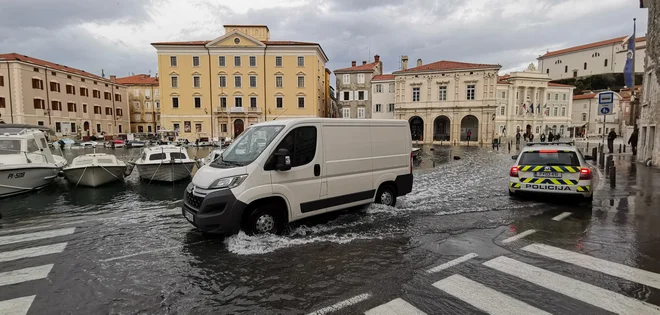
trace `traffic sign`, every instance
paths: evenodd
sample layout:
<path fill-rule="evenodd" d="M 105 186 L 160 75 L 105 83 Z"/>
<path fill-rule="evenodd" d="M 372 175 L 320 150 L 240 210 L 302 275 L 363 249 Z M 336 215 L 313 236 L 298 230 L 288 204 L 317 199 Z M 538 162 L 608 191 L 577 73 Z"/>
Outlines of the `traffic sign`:
<path fill-rule="evenodd" d="M 599 114 L 604 115 L 609 115 L 613 114 L 614 100 L 614 92 L 608 91 L 610 92 L 602 92 L 598 94 L 598 110 Z"/>
<path fill-rule="evenodd" d="M 600 110 L 600 112 L 601 114 L 606 115 L 610 113 L 610 109 L 607 107 L 602 107 Z"/>

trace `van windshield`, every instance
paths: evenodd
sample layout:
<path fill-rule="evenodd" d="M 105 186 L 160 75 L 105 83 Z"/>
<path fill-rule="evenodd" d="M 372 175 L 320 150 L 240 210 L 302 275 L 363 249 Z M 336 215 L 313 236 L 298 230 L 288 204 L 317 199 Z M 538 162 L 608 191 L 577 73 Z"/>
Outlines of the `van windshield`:
<path fill-rule="evenodd" d="M 222 154 L 220 159 L 217 159 L 210 165 L 214 167 L 239 166 L 247 165 L 254 161 L 284 128 L 282 125 L 270 125 L 268 126 L 255 126 L 249 128 L 237 138 L 235 140 Z"/>

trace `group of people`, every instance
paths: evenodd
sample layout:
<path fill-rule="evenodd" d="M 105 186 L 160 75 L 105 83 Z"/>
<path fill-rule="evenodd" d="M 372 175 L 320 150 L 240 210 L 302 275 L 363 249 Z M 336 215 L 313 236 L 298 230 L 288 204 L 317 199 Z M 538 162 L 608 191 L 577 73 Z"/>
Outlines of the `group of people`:
<path fill-rule="evenodd" d="M 627 143 L 630 145 L 632 150 L 633 156 L 637 156 L 638 134 L 638 130 L 639 129 L 635 128 L 629 139 Z M 618 136 L 615 130 L 613 128 L 608 134 L 607 140 L 608 142 L 608 147 L 609 153 L 614 153 L 614 141 Z"/>
<path fill-rule="evenodd" d="M 550 131 L 547 137 L 544 132 L 540 136 L 540 141 L 543 142 L 548 142 L 559 141 L 561 137 L 560 134 L 556 134 L 556 135 L 551 132 Z M 522 134 L 521 134 L 519 130 L 516 134 L 516 144 L 520 144 L 521 138 L 522 138 L 527 142 L 532 142 L 534 139 L 534 134 L 530 132 Z"/>

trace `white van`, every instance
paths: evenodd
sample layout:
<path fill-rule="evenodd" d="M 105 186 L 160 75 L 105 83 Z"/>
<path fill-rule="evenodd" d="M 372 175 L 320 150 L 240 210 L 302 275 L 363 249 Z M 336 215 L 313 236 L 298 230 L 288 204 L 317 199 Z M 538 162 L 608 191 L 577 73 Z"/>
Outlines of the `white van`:
<path fill-rule="evenodd" d="M 289 222 L 332 211 L 374 202 L 394 206 L 397 198 L 412 191 L 412 145 L 409 124 L 404 120 L 334 119 L 314 118 L 299 119 L 271 121 L 252 125 L 225 150 L 220 158 L 198 170 L 184 194 L 182 212 L 186 219 L 203 232 L 229 234 L 236 234 L 241 228 L 250 233 L 278 233 Z"/>

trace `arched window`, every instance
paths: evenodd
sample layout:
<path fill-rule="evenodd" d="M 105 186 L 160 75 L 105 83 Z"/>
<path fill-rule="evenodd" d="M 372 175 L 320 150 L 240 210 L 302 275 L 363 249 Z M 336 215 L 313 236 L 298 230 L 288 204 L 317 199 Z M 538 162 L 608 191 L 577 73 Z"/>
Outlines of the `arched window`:
<path fill-rule="evenodd" d="M 584 70 L 588 69 L 587 68 L 587 62 L 584 62 Z"/>
<path fill-rule="evenodd" d="M 553 116 L 557 116 L 558 114 L 558 108 L 556 107 L 554 107 L 553 112 Z"/>
<path fill-rule="evenodd" d="M 539 134 L 540 132 L 540 126 L 536 126 L 536 132 L 534 133 Z"/>
<path fill-rule="evenodd" d="M 557 134 L 557 125 L 553 125 L 552 130 L 553 134 Z"/>
<path fill-rule="evenodd" d="M 548 75 L 550 71 L 550 69 L 547 69 L 546 72 Z"/>
<path fill-rule="evenodd" d="M 608 59 L 605 59 L 604 62 L 604 66 L 607 67 L 608 65 Z"/>
<path fill-rule="evenodd" d="M 559 132 L 561 136 L 562 135 L 564 134 L 564 129 L 565 129 L 564 125 L 561 125 L 560 128 Z"/>

